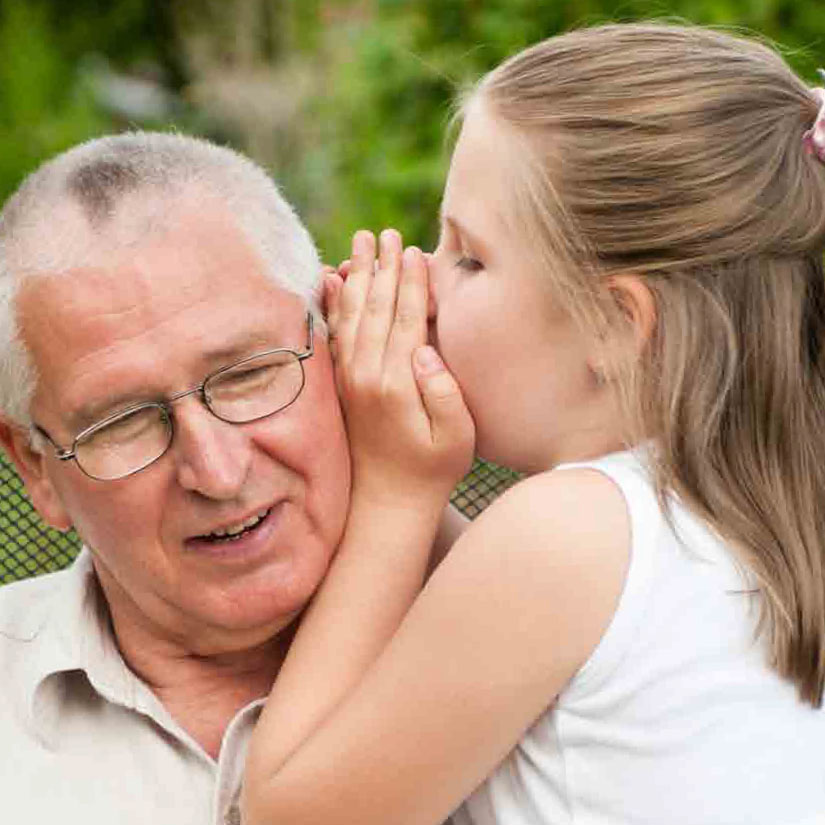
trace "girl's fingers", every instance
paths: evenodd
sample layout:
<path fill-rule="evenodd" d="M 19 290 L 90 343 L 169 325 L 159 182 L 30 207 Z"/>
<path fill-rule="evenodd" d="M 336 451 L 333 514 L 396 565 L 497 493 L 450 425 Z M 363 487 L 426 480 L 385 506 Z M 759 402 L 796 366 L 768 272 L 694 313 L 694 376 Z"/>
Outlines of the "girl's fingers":
<path fill-rule="evenodd" d="M 327 279 L 338 272 L 336 268 L 326 264 L 322 264 L 320 271 L 320 278 L 317 286 L 313 291 L 317 299 L 322 313 L 326 320 L 327 314 Z"/>
<path fill-rule="evenodd" d="M 376 376 L 380 374 L 384 363 L 385 353 L 395 313 L 396 298 L 401 265 L 402 243 L 400 234 L 396 230 L 388 229 L 383 231 L 379 237 L 379 260 L 361 316 L 355 355 L 365 374 Z"/>
<path fill-rule="evenodd" d="M 349 270 L 340 298 L 336 333 L 337 349 L 339 360 L 348 363 L 352 358 L 355 348 L 361 317 L 373 279 L 375 255 L 375 239 L 372 233 L 365 230 L 360 230 L 353 236 L 352 249 Z"/>
<path fill-rule="evenodd" d="M 327 321 L 328 337 L 328 345 L 333 359 L 337 358 L 337 342 L 339 323 L 341 293 L 343 286 L 343 281 L 336 271 L 326 273 L 323 280 L 323 310 Z"/>
<path fill-rule="evenodd" d="M 382 231 L 379 237 L 379 252 L 378 269 L 381 270 L 391 268 L 399 264 L 402 253 L 402 246 L 400 233 L 396 230 L 389 228 Z"/>
<path fill-rule="evenodd" d="M 403 252 L 403 266 L 398 291 L 392 328 L 387 348 L 386 362 L 388 371 L 409 373 L 412 352 L 426 342 L 427 331 L 428 279 L 426 261 L 421 251 L 413 246 Z"/>
<path fill-rule="evenodd" d="M 433 445 L 454 458 L 457 466 L 453 469 L 459 476 L 467 471 L 471 462 L 475 430 L 473 421 L 457 383 L 434 348 L 430 346 L 420 346 L 413 353 L 413 371 L 423 404 L 429 418 Z"/>

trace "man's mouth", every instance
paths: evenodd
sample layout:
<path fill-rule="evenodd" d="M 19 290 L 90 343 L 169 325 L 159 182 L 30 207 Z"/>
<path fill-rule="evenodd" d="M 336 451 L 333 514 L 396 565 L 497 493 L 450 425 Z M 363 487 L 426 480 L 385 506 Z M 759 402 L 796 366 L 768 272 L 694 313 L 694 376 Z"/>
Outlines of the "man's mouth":
<path fill-rule="evenodd" d="M 224 543 L 236 541 L 245 535 L 255 530 L 258 526 L 272 511 L 272 506 L 257 513 L 242 521 L 197 537 L 198 539 L 208 541 L 214 543 Z"/>

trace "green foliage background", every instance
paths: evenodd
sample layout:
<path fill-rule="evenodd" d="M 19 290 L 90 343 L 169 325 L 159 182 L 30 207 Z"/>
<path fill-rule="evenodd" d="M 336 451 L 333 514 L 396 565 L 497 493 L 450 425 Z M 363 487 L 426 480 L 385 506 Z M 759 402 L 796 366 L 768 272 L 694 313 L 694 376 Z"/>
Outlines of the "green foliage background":
<path fill-rule="evenodd" d="M 40 160 L 86 137 L 125 128 L 174 128 L 203 134 L 245 150 L 268 167 L 307 221 L 326 259 L 333 263 L 346 255 L 349 236 L 358 227 L 398 226 L 410 242 L 430 246 L 448 153 L 445 133 L 457 92 L 503 58 L 533 41 L 570 28 L 604 21 L 664 17 L 749 30 L 779 42 L 792 66 L 812 81 L 816 65 L 825 62 L 825 14 L 819 0 L 573 0 L 203 0 L 0 0 L 0 198 L 5 198 Z M 100 94 L 101 77 L 136 78 L 167 90 L 175 103 L 154 117 L 120 111 Z"/>

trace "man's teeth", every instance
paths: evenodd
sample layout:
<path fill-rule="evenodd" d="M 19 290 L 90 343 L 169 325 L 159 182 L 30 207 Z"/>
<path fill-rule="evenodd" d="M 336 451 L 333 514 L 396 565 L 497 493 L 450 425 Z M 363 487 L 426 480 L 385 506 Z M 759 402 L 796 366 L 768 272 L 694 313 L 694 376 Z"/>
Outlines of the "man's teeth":
<path fill-rule="evenodd" d="M 207 538 L 222 538 L 233 537 L 255 526 L 269 513 L 269 509 L 266 509 L 235 525 L 220 529 L 207 534 Z"/>

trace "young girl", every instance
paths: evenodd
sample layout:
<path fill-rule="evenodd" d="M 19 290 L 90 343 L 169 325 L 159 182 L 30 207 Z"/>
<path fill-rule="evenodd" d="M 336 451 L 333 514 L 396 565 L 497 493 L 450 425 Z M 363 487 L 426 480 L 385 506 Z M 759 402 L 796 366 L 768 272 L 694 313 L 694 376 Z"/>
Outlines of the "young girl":
<path fill-rule="evenodd" d="M 760 44 L 703 29 L 660 25 L 612 25 L 554 37 L 517 55 L 487 76 L 469 98 L 443 199 L 441 243 L 428 262 L 391 232 L 382 233 L 376 266 L 372 236 L 358 233 L 346 284 L 332 280 L 328 297 L 340 388 L 352 443 L 354 482 L 350 519 L 336 562 L 301 627 L 252 741 L 243 802 L 247 824 L 437 825 L 466 798 L 454 821 L 474 825 L 560 823 L 679 825 L 778 825 L 806 821 L 825 811 L 825 714 L 820 710 L 825 676 L 825 355 L 825 284 L 822 264 L 825 218 L 825 108 L 774 52 Z M 529 474 L 467 528 L 421 590 L 440 509 L 469 461 L 474 426 L 478 453 Z"/>

